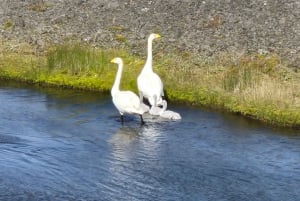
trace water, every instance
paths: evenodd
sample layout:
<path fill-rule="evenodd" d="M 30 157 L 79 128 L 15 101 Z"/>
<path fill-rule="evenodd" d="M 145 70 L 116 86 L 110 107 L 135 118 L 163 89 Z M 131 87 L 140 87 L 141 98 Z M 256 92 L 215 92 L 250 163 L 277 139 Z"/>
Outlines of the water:
<path fill-rule="evenodd" d="M 300 199 L 300 131 L 275 129 L 235 115 L 217 113 L 180 105 L 169 104 L 171 109 L 180 113 L 184 118 L 180 121 L 169 121 L 145 116 L 146 126 L 140 126 L 138 117 L 126 117 L 123 127 L 120 123 L 116 109 L 113 107 L 110 96 L 93 93 L 65 90 L 21 87 L 1 82 L 0 90 L 0 200 L 139 200 L 238 200 L 295 201 Z"/>

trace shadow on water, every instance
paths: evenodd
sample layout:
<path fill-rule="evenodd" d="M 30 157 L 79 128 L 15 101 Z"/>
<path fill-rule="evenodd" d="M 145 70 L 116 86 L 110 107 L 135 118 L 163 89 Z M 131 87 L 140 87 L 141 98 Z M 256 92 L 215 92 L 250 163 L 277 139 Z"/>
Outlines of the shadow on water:
<path fill-rule="evenodd" d="M 29 86 L 19 86 L 14 83 L 0 83 L 0 200 L 250 200 L 287 200 L 296 201 L 300 196 L 298 188 L 300 184 L 300 142 L 299 131 L 293 130 L 278 129 L 235 115 L 179 105 L 170 104 L 170 109 L 180 113 L 184 118 L 180 121 L 170 121 L 145 115 L 146 125 L 140 126 L 139 117 L 127 116 L 123 125 L 119 121 L 118 114 L 112 103 L 109 95 L 79 91 L 55 89 L 47 89 Z"/>

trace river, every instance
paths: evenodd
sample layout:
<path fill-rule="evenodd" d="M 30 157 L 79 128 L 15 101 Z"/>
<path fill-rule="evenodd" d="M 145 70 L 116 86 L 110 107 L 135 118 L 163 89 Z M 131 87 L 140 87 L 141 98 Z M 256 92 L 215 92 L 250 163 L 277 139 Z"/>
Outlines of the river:
<path fill-rule="evenodd" d="M 140 126 L 139 117 L 127 116 L 123 125 L 120 123 L 117 111 L 114 107 L 109 95 L 82 91 L 32 87 L 3 81 L 0 84 L 0 200 L 138 200 L 192 200 L 203 201 L 207 200 L 280 201 L 295 201 L 300 199 L 300 131 L 274 128 L 236 115 L 169 103 L 170 109 L 180 113 L 183 118 L 179 121 L 171 121 L 144 115 L 145 125 Z"/>

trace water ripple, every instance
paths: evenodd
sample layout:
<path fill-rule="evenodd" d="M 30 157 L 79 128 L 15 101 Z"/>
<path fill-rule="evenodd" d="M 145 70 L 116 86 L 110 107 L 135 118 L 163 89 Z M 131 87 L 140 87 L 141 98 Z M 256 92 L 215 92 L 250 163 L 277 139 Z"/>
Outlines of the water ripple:
<path fill-rule="evenodd" d="M 299 184 L 300 138 L 296 130 L 286 135 L 287 131 L 274 130 L 263 125 L 234 115 L 224 114 L 178 105 L 170 105 L 172 110 L 179 112 L 183 117 L 182 121 L 169 121 L 145 115 L 146 126 L 141 126 L 138 117 L 126 116 L 123 126 L 109 96 L 75 91 L 48 90 L 10 87 L 4 86 L 0 90 L 0 200 L 247 200 L 285 200 L 296 201 L 300 197 Z"/>

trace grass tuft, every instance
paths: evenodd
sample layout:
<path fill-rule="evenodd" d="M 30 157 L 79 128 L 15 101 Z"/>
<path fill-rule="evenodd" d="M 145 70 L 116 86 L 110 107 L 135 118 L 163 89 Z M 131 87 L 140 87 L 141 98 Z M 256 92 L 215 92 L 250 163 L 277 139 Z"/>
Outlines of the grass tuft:
<path fill-rule="evenodd" d="M 40 12 L 44 12 L 48 9 L 49 5 L 42 0 L 40 1 L 38 1 L 33 3 L 28 6 L 28 9 L 33 11 Z"/>
<path fill-rule="evenodd" d="M 95 49 L 77 44 L 69 45 L 65 44 L 63 45 L 57 46 L 48 52 L 47 57 L 47 66 L 49 71 L 57 71 L 66 73 L 76 75 L 80 73 L 86 74 L 93 73 L 97 73 L 102 71 L 104 67 L 108 65 L 108 59 L 106 54 L 100 50 Z"/>

